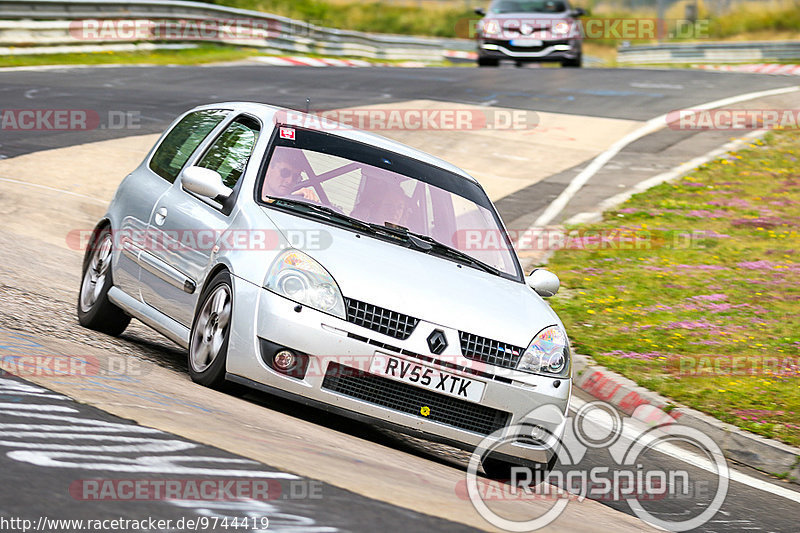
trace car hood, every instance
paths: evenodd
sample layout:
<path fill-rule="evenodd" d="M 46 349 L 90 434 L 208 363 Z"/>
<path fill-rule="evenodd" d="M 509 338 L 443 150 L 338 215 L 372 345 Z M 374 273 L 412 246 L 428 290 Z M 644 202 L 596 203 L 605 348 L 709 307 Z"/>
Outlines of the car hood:
<path fill-rule="evenodd" d="M 503 278 L 457 263 L 365 235 L 272 209 L 262 208 L 278 227 L 300 232 L 322 232 L 321 246 L 300 248 L 320 263 L 336 280 L 344 297 L 359 300 L 418 318 L 425 321 L 524 347 L 543 327 L 561 323 L 549 305 L 525 284 Z"/>
<path fill-rule="evenodd" d="M 543 22 L 544 23 L 552 21 L 567 20 L 572 19 L 568 12 L 554 13 L 541 13 L 521 12 L 517 13 L 489 14 L 483 19 L 488 20 L 496 20 L 500 21 L 509 19 L 518 20 L 522 22 L 529 21 Z"/>

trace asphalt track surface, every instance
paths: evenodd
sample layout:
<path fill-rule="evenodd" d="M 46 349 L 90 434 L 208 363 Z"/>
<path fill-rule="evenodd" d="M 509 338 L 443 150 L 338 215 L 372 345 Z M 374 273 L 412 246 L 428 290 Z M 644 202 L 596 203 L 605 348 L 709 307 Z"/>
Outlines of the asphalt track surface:
<path fill-rule="evenodd" d="M 69 68 L 39 71 L 0 71 L 0 99 L 4 109 L 91 109 L 106 117 L 108 111 L 137 111 L 140 115 L 140 127 L 136 129 L 100 129 L 88 132 L 42 132 L 35 134 L 9 135 L 4 131 L 0 143 L 0 156 L 11 157 L 35 151 L 137 134 L 161 132 L 178 114 L 194 106 L 214 101 L 242 100 L 261 102 L 297 109 L 306 109 L 306 98 L 311 100 L 310 109 L 327 109 L 378 104 L 417 99 L 430 99 L 450 102 L 623 119 L 645 120 L 670 111 L 739 94 L 794 85 L 792 78 L 682 70 L 590 69 L 579 70 L 553 69 L 392 68 L 388 67 L 356 68 L 269 67 L 260 66 Z"/>
<path fill-rule="evenodd" d="M 128 67 L 0 72 L 0 93 L 4 109 L 92 109 L 104 116 L 110 111 L 136 111 L 141 119 L 136 129 L 99 129 L 87 132 L 0 132 L 0 158 L 119 137 L 160 132 L 179 112 L 208 101 L 250 100 L 304 109 L 308 97 L 314 110 L 425 99 L 601 117 L 646 120 L 663 113 L 738 94 L 794 85 L 791 79 L 767 76 L 675 70 L 599 69 L 574 70 L 562 69 L 379 68 L 322 68 L 243 66 L 203 67 Z M 317 500 L 282 498 L 268 503 L 270 515 L 285 516 L 287 529 L 302 524 L 305 528 L 328 527 L 349 530 L 462 530 L 468 527 L 368 499 L 323 483 L 324 498 Z M 41 516 L 44 508 L 55 518 L 98 517 L 90 502 L 76 502 L 65 489 L 77 479 L 90 479 L 92 471 L 69 472 L 50 469 L 45 477 L 34 465 L 10 458 L 3 449 L 0 516 Z M 733 481 L 720 513 L 697 531 L 796 531 L 800 518 L 800 504 L 743 482 Z M 347 432 L 463 469 L 464 456 L 445 457 L 417 442 L 367 431 L 363 427 L 285 402 L 273 402 L 268 406 L 337 430 Z M 104 514 L 141 519 L 145 516 L 172 518 L 196 516 L 241 516 L 243 509 L 194 506 L 182 507 L 162 502 L 102 502 Z M 78 411 L 75 416 L 125 423 L 103 412 L 44 391 L 30 392 L 7 384 L 0 401 L 29 406 L 54 404 Z M 642 461 L 645 466 L 687 471 L 703 490 L 689 497 L 693 505 L 703 505 L 716 482 L 714 477 L 675 458 L 654 452 Z M 655 515 L 665 518 L 687 515 L 687 499 L 667 499 L 649 503 Z M 524 218 L 533 207 L 528 200 L 515 201 L 514 195 L 497 203 L 506 221 Z M 614 463 L 604 450 L 589 450 L 580 466 L 608 466 Z M 645 138 L 640 145 L 667 146 L 678 141 L 672 131 Z M 190 452 L 207 457 L 238 459 L 226 452 L 196 443 Z M 181 368 L 181 354 L 167 350 L 163 364 Z M 0 424 L 22 423 L 7 406 L 0 414 Z M 756 480 L 778 483 L 760 473 L 731 465 Z M 607 505 L 630 515 L 630 509 L 624 501 L 603 501 Z M 130 339 L 138 348 L 159 352 L 162 348 Z M 263 464 L 242 467 L 261 472 L 277 472 Z M 281 494 L 287 494 L 289 480 L 283 480 Z M 183 440 L 166 434 L 159 438 Z M 780 484 L 783 488 L 797 492 L 792 486 Z"/>
<path fill-rule="evenodd" d="M 44 531 L 71 531 L 90 526 L 89 520 L 115 520 L 146 521 L 145 529 L 157 531 L 181 531 L 195 528 L 204 531 L 302 531 L 324 533 L 379 530 L 402 524 L 415 531 L 472 531 L 468 527 L 367 498 L 325 483 L 280 472 L 267 466 L 215 448 L 141 426 L 11 376 L 0 376 L 0 451 L 0 469 L 3 481 L 0 497 L 0 531 L 15 531 L 15 522 L 2 523 L 2 518 L 31 522 L 29 529 Z M 161 463 L 132 473 L 124 468 L 138 461 L 147 445 L 160 450 Z M 43 469 L 44 455 L 72 466 Z M 38 452 L 31 446 L 64 443 L 54 452 Z M 132 525 L 107 529 L 123 531 L 141 529 Z M 93 444 L 99 447 L 92 453 L 86 450 Z"/>

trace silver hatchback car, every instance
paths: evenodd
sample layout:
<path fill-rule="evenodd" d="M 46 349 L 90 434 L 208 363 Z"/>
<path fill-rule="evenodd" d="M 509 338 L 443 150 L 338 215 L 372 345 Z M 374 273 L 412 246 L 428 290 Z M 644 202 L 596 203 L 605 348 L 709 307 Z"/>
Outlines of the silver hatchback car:
<path fill-rule="evenodd" d="M 493 0 L 487 11 L 480 8 L 474 11 L 483 18 L 478 22 L 476 35 L 478 51 L 477 64 L 482 67 L 497 66 L 501 60 L 512 60 L 519 66 L 531 62 L 559 62 L 564 67 L 582 67 L 582 26 L 578 19 L 586 13 L 580 8 L 572 8 L 567 0 Z"/>
<path fill-rule="evenodd" d="M 551 443 L 562 435 L 562 417 L 528 416 L 545 405 L 564 415 L 571 392 L 570 346 L 562 323 L 543 298 L 558 291 L 558 278 L 540 269 L 525 277 L 498 214 L 479 183 L 463 171 L 439 159 L 390 140 L 306 115 L 262 104 L 231 102 L 198 107 L 179 117 L 161 137 L 141 165 L 122 181 L 105 215 L 93 231 L 85 256 L 78 306 L 81 325 L 117 336 L 134 317 L 188 350 L 188 371 L 195 382 L 217 388 L 231 381 L 355 418 L 470 450 L 487 439 L 504 440 L 481 462 L 488 475 L 506 478 L 511 465 L 546 465 L 555 454 Z M 511 425 L 531 428 L 527 439 L 500 439 Z"/>

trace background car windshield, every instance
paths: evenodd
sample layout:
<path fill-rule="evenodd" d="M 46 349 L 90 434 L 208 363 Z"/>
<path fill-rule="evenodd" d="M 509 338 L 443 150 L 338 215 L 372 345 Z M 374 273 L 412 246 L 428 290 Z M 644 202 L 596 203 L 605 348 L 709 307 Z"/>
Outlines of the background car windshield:
<path fill-rule="evenodd" d="M 300 200 L 327 206 L 354 218 L 379 225 L 400 226 L 410 231 L 431 237 L 507 274 L 517 276 L 515 264 L 502 230 L 492 212 L 468 199 L 418 179 L 333 155 L 306 149 L 278 146 L 273 152 L 260 193 L 262 201 L 270 197 Z"/>
<path fill-rule="evenodd" d="M 566 3 L 562 1 L 554 0 L 500 0 L 490 4 L 489 12 L 494 14 L 515 13 L 560 13 L 567 10 Z"/>

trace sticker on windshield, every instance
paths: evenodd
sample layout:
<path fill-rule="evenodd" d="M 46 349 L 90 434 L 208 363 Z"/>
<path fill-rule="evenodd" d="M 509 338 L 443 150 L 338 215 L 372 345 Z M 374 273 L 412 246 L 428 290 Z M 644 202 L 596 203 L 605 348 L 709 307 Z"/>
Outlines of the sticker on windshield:
<path fill-rule="evenodd" d="M 295 140 L 295 130 L 292 128 L 285 127 L 281 127 L 280 130 L 280 138 L 285 139 L 291 140 Z"/>

